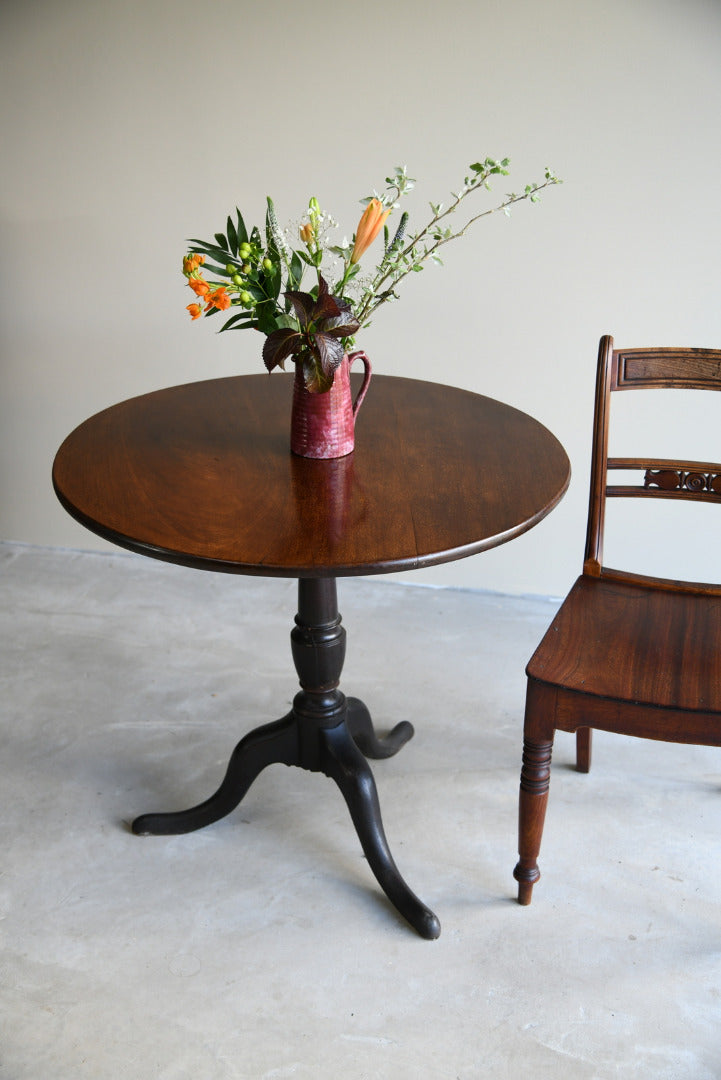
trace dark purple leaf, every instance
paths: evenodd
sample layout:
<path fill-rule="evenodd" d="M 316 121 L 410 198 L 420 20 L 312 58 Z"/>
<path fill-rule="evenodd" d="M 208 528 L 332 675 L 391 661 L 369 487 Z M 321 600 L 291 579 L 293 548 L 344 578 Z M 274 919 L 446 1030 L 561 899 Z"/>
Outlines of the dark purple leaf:
<path fill-rule="evenodd" d="M 313 321 L 316 322 L 328 318 L 333 318 L 339 316 L 342 312 L 335 298 L 329 294 L 325 294 L 323 297 L 319 297 L 313 308 L 312 315 Z"/>
<path fill-rule="evenodd" d="M 262 350 L 263 360 L 268 371 L 272 371 L 277 366 L 283 366 L 283 361 L 301 347 L 302 343 L 301 334 L 291 328 L 283 328 L 273 332 L 267 337 Z"/>
<path fill-rule="evenodd" d="M 325 375 L 330 377 L 343 359 L 344 351 L 342 344 L 337 338 L 329 336 L 323 333 L 315 333 L 314 340 L 318 357 L 322 370 Z"/>
<path fill-rule="evenodd" d="M 342 312 L 335 317 L 324 319 L 318 323 L 318 330 L 324 334 L 328 334 L 338 338 L 349 337 L 356 333 L 360 328 L 360 324 L 351 313 Z"/>
<path fill-rule="evenodd" d="M 291 303 L 302 327 L 307 327 L 312 318 L 312 314 L 315 303 L 314 298 L 308 293 L 292 290 L 284 292 L 284 295 Z"/>
<path fill-rule="evenodd" d="M 309 352 L 304 358 L 303 363 L 303 375 L 306 388 L 310 393 L 324 393 L 331 389 L 333 381 L 333 371 L 327 376 L 323 371 L 318 359 Z"/>

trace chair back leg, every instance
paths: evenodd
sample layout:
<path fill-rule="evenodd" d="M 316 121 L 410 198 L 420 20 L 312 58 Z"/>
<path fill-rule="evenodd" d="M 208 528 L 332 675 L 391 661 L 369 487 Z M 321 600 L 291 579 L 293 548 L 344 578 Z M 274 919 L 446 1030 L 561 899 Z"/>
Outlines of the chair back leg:
<path fill-rule="evenodd" d="M 592 729 L 588 727 L 582 727 L 577 729 L 576 736 L 576 768 L 578 772 L 586 773 L 590 772 L 592 752 Z"/>

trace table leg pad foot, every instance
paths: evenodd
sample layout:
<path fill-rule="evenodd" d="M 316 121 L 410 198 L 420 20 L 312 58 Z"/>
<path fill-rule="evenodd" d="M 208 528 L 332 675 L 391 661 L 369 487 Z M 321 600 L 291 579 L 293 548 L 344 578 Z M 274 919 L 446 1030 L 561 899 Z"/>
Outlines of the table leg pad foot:
<path fill-rule="evenodd" d="M 409 721 L 401 721 L 386 736 L 378 737 L 370 714 L 364 703 L 358 699 L 352 697 L 347 699 L 347 725 L 356 744 L 365 756 L 372 759 L 381 759 L 393 756 L 413 737 L 414 729 Z"/>

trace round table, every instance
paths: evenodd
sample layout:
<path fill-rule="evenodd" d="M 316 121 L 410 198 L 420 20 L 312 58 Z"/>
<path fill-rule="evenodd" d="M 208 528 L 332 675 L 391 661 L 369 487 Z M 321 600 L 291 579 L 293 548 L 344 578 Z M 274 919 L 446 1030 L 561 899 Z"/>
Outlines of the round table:
<path fill-rule="evenodd" d="M 298 610 L 291 636 L 292 653 L 301 688 L 288 715 L 247 734 L 236 747 L 219 790 L 202 804 L 183 811 L 142 815 L 132 825 L 137 834 L 187 832 L 215 821 L 236 807 L 262 769 L 275 761 L 323 772 L 336 781 L 345 798 L 368 862 L 390 901 L 422 936 L 434 939 L 440 932 L 439 920 L 410 890 L 395 865 L 384 833 L 373 775 L 365 758 L 393 755 L 414 733 L 409 721 L 401 721 L 384 739 L 376 736 L 368 709 L 358 698 L 347 698 L 339 689 L 346 640 L 337 604 L 336 578 L 407 570 L 458 559 L 504 543 L 535 525 L 559 502 L 571 479 L 567 455 L 553 434 L 529 416 L 495 400 L 452 387 L 406 378 L 375 376 L 356 423 L 356 450 L 344 458 L 322 461 L 297 457 L 288 450 L 293 376 L 276 374 L 215 379 L 160 390 L 117 404 L 86 420 L 61 444 L 53 468 L 54 488 L 64 508 L 87 528 L 121 546 L 149 556 L 192 567 L 230 573 L 298 578 Z"/>

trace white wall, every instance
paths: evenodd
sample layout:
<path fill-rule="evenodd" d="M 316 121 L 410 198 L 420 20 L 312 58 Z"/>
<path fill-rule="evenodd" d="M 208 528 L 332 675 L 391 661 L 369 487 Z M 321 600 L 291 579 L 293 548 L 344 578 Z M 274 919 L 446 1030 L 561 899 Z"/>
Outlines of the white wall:
<path fill-rule="evenodd" d="M 573 487 L 561 506 L 538 528 L 502 549 L 415 575 L 412 580 L 542 594 L 562 594 L 581 567 L 595 359 L 599 335 L 612 331 L 619 345 L 678 344 L 721 346 L 719 178 L 721 174 L 721 4 L 712 0 L 448 0 L 444 4 L 270 0 L 200 3 L 183 0 L 30 0 L 3 5 L 0 17 L 0 85 L 4 104 L 0 201 L 3 296 L 0 422 L 0 538 L 86 548 L 100 545 L 56 505 L 48 477 L 54 451 L 71 427 L 112 402 L 158 387 L 208 377 L 262 370 L 256 334 L 215 335 L 210 324 L 190 324 L 179 265 L 186 237 L 211 235 L 236 203 L 260 221 L 266 192 L 274 195 L 281 219 L 293 219 L 313 193 L 353 232 L 358 202 L 398 162 L 420 180 L 408 208 L 419 221 L 430 199 L 443 199 L 478 156 L 511 156 L 512 174 L 496 191 L 516 189 L 551 165 L 566 180 L 536 207 L 520 206 L 509 220 L 495 217 L 447 252 L 445 269 L 431 268 L 406 284 L 401 303 L 384 308 L 363 341 L 379 372 L 446 381 L 506 400 L 544 421 L 567 447 L 574 469 Z"/>

